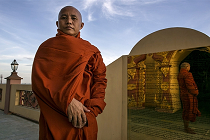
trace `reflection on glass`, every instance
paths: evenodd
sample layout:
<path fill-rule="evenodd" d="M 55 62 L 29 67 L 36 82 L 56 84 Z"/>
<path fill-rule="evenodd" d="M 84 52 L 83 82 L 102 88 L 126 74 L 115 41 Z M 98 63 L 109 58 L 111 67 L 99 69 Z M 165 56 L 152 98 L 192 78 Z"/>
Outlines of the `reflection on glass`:
<path fill-rule="evenodd" d="M 150 54 L 137 55 L 128 57 L 128 67 L 127 65 L 128 82 L 127 86 L 128 92 L 128 140 L 149 139 L 185 139 L 210 139 L 210 64 L 210 49 L 197 48 L 195 49 L 177 50 L 175 51 L 161 52 Z M 185 132 L 182 116 L 183 107 L 180 98 L 180 91 L 177 76 L 180 69 L 180 65 L 182 62 L 186 62 L 190 63 L 193 76 L 199 90 L 199 95 L 197 96 L 198 102 L 198 107 L 201 112 L 201 117 L 197 117 L 195 123 L 190 123 L 189 126 L 195 130 L 196 134 L 190 134 Z"/>

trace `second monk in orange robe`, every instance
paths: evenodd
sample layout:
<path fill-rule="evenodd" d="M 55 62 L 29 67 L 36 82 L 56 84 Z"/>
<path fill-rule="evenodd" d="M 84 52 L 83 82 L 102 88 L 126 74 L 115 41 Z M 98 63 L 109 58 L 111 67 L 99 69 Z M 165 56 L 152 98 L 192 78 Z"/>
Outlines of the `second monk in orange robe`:
<path fill-rule="evenodd" d="M 67 6 L 62 8 L 59 14 L 56 24 L 58 27 L 56 37 L 51 38 L 42 43 L 37 51 L 33 64 L 32 73 L 32 89 L 35 94 L 39 104 L 40 108 L 39 133 L 39 140 L 96 140 L 98 131 L 96 118 L 98 114 L 101 114 L 106 104 L 104 101 L 105 95 L 105 90 L 107 81 L 105 77 L 106 75 L 106 68 L 104 64 L 99 50 L 88 42 L 80 38 L 80 31 L 84 25 L 82 22 L 81 14 L 77 9 L 71 6 Z"/>
<path fill-rule="evenodd" d="M 182 116 L 184 122 L 184 126 L 185 132 L 193 134 L 195 134 L 195 133 L 192 129 L 188 127 L 189 125 L 189 121 L 194 122 L 196 121 L 196 116 L 201 116 L 201 114 L 199 110 L 198 109 L 198 103 L 197 96 L 199 92 L 196 84 L 192 75 L 193 74 L 189 72 L 190 68 L 190 64 L 186 62 L 185 62 L 181 64 L 180 74 L 179 72 L 178 76 L 178 80 L 180 91 L 180 95 L 183 107 L 183 111 Z"/>

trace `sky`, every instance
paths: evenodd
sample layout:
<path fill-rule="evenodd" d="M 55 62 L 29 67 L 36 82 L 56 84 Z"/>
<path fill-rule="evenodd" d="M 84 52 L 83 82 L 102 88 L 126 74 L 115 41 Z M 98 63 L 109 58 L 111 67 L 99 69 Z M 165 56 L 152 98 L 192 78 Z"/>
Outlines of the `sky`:
<path fill-rule="evenodd" d="M 16 59 L 19 65 L 17 72 L 19 76 L 23 78 L 21 83 L 26 84 L 31 84 L 31 72 L 34 56 L 40 44 L 49 38 L 54 37 L 57 32 L 57 25 L 56 27 L 57 16 L 61 8 L 68 5 L 74 6 L 76 8 L 81 12 L 83 19 L 84 27 L 81 31 L 81 37 L 99 48 L 103 57 L 104 63 L 108 65 L 123 55 L 128 55 L 133 47 L 144 37 L 156 31 L 167 28 L 178 27 L 182 27 L 194 29 L 210 36 L 210 0 L 0 0 L 0 73 L 3 77 L 2 83 L 6 82 L 5 78 L 11 75 L 11 64 L 14 59 Z"/>

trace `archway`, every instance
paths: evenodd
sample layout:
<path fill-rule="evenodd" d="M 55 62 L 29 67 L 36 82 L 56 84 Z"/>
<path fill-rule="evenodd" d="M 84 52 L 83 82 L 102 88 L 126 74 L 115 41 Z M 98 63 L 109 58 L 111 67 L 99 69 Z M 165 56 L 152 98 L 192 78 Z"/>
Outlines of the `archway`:
<path fill-rule="evenodd" d="M 195 50 L 194 50 L 184 59 L 182 60 L 180 64 L 183 62 L 187 62 L 190 63 L 191 67 L 190 73 L 191 72 L 192 72 L 194 79 L 198 87 L 199 91 L 199 95 L 197 96 L 199 104 L 199 110 L 203 113 L 209 113 L 210 107 L 210 64 L 210 53 L 205 51 Z"/>

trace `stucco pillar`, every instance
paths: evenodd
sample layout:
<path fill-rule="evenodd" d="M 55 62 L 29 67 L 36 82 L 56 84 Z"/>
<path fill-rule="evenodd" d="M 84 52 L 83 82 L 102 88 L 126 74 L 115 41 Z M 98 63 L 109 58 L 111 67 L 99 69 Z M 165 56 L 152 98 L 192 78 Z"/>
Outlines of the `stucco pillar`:
<path fill-rule="evenodd" d="M 11 72 L 11 75 L 8 77 L 4 79 L 7 79 L 6 88 L 5 102 L 4 111 L 5 114 L 9 114 L 9 110 L 10 98 L 11 84 L 21 84 L 21 79 L 24 79 L 20 77 L 17 75 L 17 72 Z"/>

